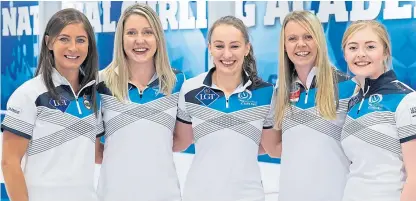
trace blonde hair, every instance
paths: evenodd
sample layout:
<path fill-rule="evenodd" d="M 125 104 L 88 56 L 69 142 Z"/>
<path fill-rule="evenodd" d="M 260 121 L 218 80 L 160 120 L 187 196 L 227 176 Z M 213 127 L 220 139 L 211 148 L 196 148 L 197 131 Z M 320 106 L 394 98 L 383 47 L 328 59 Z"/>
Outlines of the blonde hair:
<path fill-rule="evenodd" d="M 317 46 L 317 55 L 315 65 L 317 67 L 316 84 L 317 88 L 316 99 L 317 110 L 324 119 L 336 119 L 336 108 L 335 99 L 336 84 L 335 68 L 333 68 L 329 60 L 326 41 L 323 29 L 320 21 L 315 15 L 307 11 L 295 11 L 288 14 L 285 18 L 283 22 L 281 31 L 278 76 L 279 76 L 278 83 L 278 89 L 276 105 L 276 128 L 281 129 L 283 119 L 286 109 L 290 106 L 289 99 L 290 87 L 293 81 L 292 79 L 292 75 L 295 71 L 294 64 L 289 58 L 285 50 L 285 28 L 288 22 L 292 21 L 297 23 L 307 30 L 312 35 L 313 39 Z"/>
<path fill-rule="evenodd" d="M 348 41 L 351 37 L 353 35 L 359 31 L 364 29 L 367 28 L 371 28 L 374 32 L 379 38 L 383 44 L 384 49 L 384 53 L 387 57 L 383 64 L 384 64 L 384 70 L 386 71 L 391 68 L 392 64 L 391 47 L 390 38 L 388 33 L 384 25 L 375 20 L 360 20 L 351 23 L 344 33 L 342 40 L 342 49 L 344 50 L 346 46 Z"/>
<path fill-rule="evenodd" d="M 139 15 L 144 17 L 148 20 L 156 38 L 157 48 L 154 58 L 154 62 L 159 81 L 160 90 L 163 94 L 168 95 L 170 94 L 176 82 L 176 78 L 175 74 L 171 68 L 167 52 L 163 29 L 159 18 L 154 10 L 150 7 L 144 4 L 135 4 L 128 7 L 122 14 L 118 22 L 115 35 L 113 60 L 104 71 L 104 74 L 106 78 L 105 83 L 106 85 L 117 99 L 123 102 L 128 98 L 128 83 L 131 73 L 123 47 L 124 24 L 130 15 Z"/>

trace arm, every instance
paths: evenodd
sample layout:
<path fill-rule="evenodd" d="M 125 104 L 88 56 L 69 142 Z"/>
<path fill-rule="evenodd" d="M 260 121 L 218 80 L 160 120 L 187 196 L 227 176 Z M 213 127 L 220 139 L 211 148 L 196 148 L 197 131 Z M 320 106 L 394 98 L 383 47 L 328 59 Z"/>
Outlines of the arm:
<path fill-rule="evenodd" d="M 174 152 L 178 152 L 182 151 L 186 149 L 192 144 L 193 140 L 193 135 L 192 124 L 184 123 L 178 120 L 176 122 L 175 129 L 173 135 L 173 148 L 172 148 Z"/>
<path fill-rule="evenodd" d="M 400 201 L 416 201 L 416 158 L 414 154 L 416 153 L 416 92 L 411 93 L 406 95 L 403 99 L 398 106 L 396 110 L 396 123 L 398 135 L 401 144 L 403 160 L 407 176 L 402 192 Z"/>
<path fill-rule="evenodd" d="M 416 139 L 412 140 L 404 143 L 402 143 L 402 151 L 405 169 L 407 173 L 407 178 L 402 192 L 400 201 L 415 201 L 416 199 L 416 158 L 414 154 L 416 153 Z"/>
<path fill-rule="evenodd" d="M 276 130 L 273 128 L 269 128 L 271 129 L 263 129 L 261 140 L 261 145 L 264 149 L 266 153 L 270 156 L 274 158 L 278 158 L 281 156 L 282 148 L 282 135 L 281 130 Z"/>
<path fill-rule="evenodd" d="M 21 162 L 23 157 L 26 152 L 28 146 L 29 140 L 25 138 L 5 130 L 3 133 L 2 152 L 2 169 L 6 187 L 10 200 L 15 201 L 28 201 L 28 193 L 26 184 L 23 172 L 21 166 Z"/>
<path fill-rule="evenodd" d="M 100 142 L 100 137 L 98 137 L 96 138 L 95 149 L 95 164 L 102 164 L 103 157 L 104 145 L 104 144 Z"/>

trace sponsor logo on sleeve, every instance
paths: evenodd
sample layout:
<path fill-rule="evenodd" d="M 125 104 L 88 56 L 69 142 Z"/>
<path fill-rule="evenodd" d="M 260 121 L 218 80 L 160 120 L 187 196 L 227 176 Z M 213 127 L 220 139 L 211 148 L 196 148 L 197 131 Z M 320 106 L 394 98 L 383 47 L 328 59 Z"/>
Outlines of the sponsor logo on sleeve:
<path fill-rule="evenodd" d="M 7 109 L 7 111 L 9 111 L 15 114 L 19 115 L 21 113 L 21 109 L 20 108 L 12 107 L 9 106 Z"/>

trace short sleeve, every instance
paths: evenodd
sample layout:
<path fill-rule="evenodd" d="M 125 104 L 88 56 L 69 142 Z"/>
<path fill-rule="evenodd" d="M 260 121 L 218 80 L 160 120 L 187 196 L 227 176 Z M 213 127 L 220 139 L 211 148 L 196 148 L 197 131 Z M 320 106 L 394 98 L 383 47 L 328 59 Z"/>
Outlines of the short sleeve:
<path fill-rule="evenodd" d="M 97 120 L 96 131 L 96 138 L 104 136 L 105 133 L 104 124 L 103 118 L 102 109 L 101 95 L 97 93 L 97 99 L 100 99 L 96 101 L 98 102 Z"/>
<path fill-rule="evenodd" d="M 269 129 L 273 128 L 275 121 L 275 110 L 276 96 L 277 88 L 274 88 L 273 91 L 271 99 L 270 108 L 268 113 L 266 117 L 264 122 L 263 129 Z"/>
<path fill-rule="evenodd" d="M 25 87 L 21 86 L 11 95 L 7 103 L 7 109 L 4 120 L 1 125 L 1 132 L 5 131 L 5 130 L 27 139 L 31 139 L 33 134 L 34 127 L 37 116 L 37 110 L 35 102 L 32 98 L 29 97 L 28 92 L 25 92 Z"/>
<path fill-rule="evenodd" d="M 404 143 L 414 139 L 416 139 L 416 92 L 413 92 L 405 96 L 398 106 L 396 112 L 396 123 L 398 135 L 399 138 L 401 143 Z"/>
<path fill-rule="evenodd" d="M 191 120 L 191 116 L 189 114 L 186 109 L 185 98 L 185 84 L 184 84 L 181 89 L 179 94 L 178 103 L 177 120 L 183 123 L 190 124 L 192 124 Z"/>

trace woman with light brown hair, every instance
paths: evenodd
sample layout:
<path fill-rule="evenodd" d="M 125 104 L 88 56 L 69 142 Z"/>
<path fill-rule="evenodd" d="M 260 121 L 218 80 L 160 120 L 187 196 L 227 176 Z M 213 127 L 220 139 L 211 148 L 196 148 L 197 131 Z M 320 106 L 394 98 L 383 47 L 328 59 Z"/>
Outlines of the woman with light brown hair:
<path fill-rule="evenodd" d="M 416 200 L 416 146 L 416 92 L 405 84 L 397 80 L 395 73 L 391 68 L 392 57 L 390 40 L 386 28 L 380 23 L 374 20 L 353 22 L 344 33 L 342 44 L 345 59 L 351 72 L 355 75 L 354 79 L 357 83 L 357 94 L 349 101 L 347 118 L 342 133 L 342 146 L 346 155 L 351 162 L 348 178 L 344 194 L 343 201 L 412 201 Z"/>
<path fill-rule="evenodd" d="M 319 201 L 327 200 L 338 201 L 342 199 L 349 163 L 340 145 L 341 131 L 345 118 L 348 99 L 353 93 L 355 84 L 345 75 L 334 68 L 329 61 L 326 41 L 321 23 L 315 15 L 307 11 L 294 11 L 287 15 L 282 25 L 280 42 L 278 91 L 276 105 L 276 128 L 282 132 L 282 146 L 279 201 L 292 201 L 296 200 Z"/>

